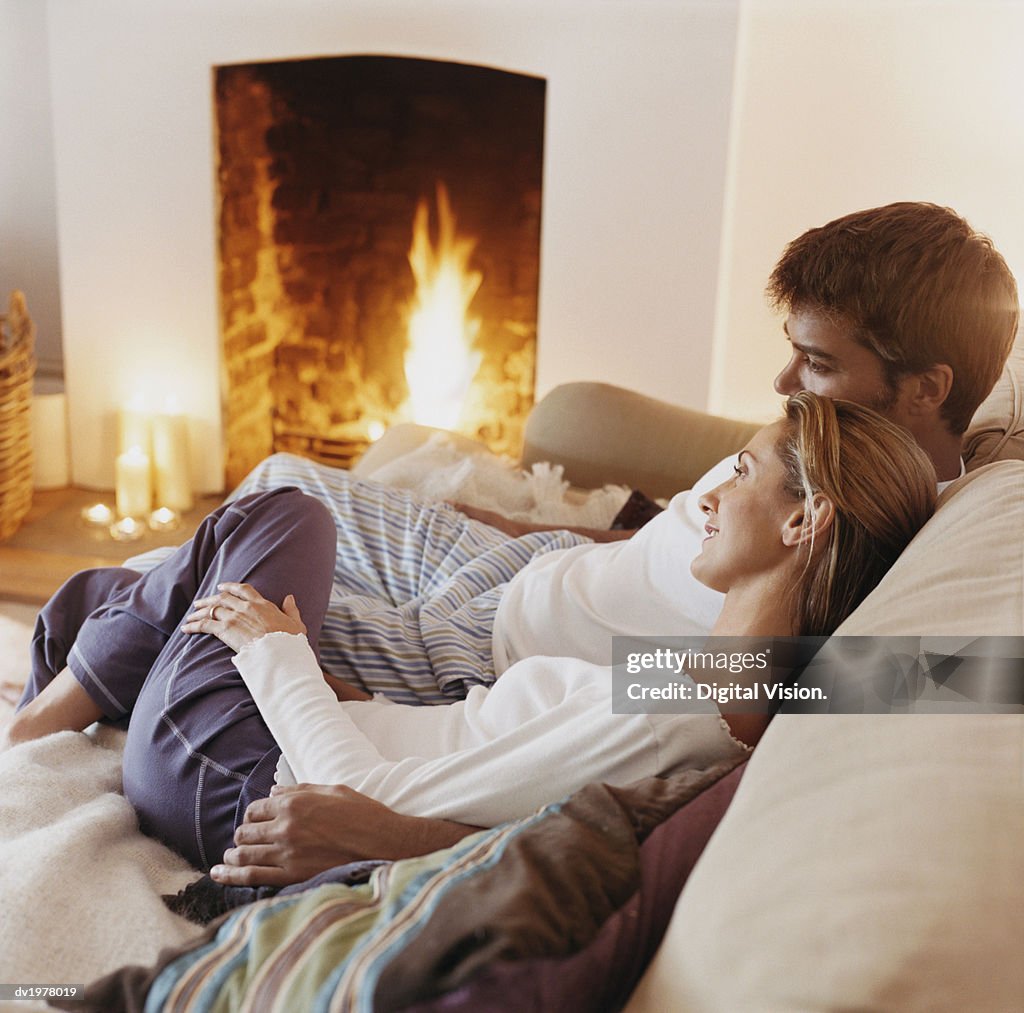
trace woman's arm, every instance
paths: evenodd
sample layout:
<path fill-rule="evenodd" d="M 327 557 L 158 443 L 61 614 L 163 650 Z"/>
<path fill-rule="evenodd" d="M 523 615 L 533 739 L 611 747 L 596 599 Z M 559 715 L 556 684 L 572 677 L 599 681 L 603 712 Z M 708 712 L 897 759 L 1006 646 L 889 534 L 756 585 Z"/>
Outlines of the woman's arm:
<path fill-rule="evenodd" d="M 613 714 L 610 671 L 572 658 L 530 658 L 508 669 L 490 690 L 474 689 L 467 699 L 447 706 L 423 708 L 384 703 L 339 705 L 320 676 L 313 653 L 303 637 L 271 634 L 240 653 L 234 661 L 298 780 L 348 786 L 404 814 L 443 819 L 476 826 L 488 826 L 524 816 L 596 779 L 619 785 L 689 764 L 700 766 L 743 751 L 723 728 L 718 712 L 673 716 L 670 735 L 663 722 L 644 714 Z M 375 730 L 373 741 L 362 728 Z"/>
<path fill-rule="evenodd" d="M 234 662 L 298 781 L 348 786 L 404 814 L 428 817 L 486 827 L 521 817 L 596 780 L 621 784 L 688 765 L 703 766 L 743 752 L 727 732 L 718 712 L 672 715 L 670 729 L 664 716 L 612 713 L 611 670 L 572 658 L 533 657 L 511 666 L 490 690 L 475 687 L 465 700 L 441 707 L 414 707 L 384 702 L 338 704 L 304 635 L 279 628 L 257 640 L 216 629 L 222 624 L 235 625 L 238 612 L 269 613 L 269 625 L 287 625 L 272 614 L 277 609 L 261 599 L 252 609 L 214 606 L 213 631 L 225 641 L 246 639 Z M 296 624 L 297 611 L 286 623 Z"/>

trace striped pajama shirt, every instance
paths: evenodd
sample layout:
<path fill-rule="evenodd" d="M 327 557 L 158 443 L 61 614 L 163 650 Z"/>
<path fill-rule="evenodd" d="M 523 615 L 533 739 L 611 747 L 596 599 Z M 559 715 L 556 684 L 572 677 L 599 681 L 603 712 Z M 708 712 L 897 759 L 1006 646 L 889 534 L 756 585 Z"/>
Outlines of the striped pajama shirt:
<path fill-rule="evenodd" d="M 333 590 L 319 641 L 321 665 L 331 674 L 404 703 L 436 704 L 460 698 L 475 684 L 490 685 L 496 676 L 492 647 L 494 618 L 505 584 L 537 555 L 589 541 L 568 531 L 538 532 L 513 539 L 492 527 L 473 521 L 446 504 L 422 504 L 410 492 L 356 479 L 348 472 L 287 454 L 276 454 L 263 461 L 243 481 L 231 498 L 293 485 L 327 505 L 338 531 Z"/>

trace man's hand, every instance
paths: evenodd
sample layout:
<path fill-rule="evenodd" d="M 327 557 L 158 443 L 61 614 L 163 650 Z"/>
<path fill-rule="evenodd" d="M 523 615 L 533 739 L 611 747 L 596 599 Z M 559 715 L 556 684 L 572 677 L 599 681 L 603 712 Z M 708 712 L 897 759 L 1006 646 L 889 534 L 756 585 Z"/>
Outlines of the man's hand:
<path fill-rule="evenodd" d="M 379 802 L 347 787 L 302 784 L 291 786 L 275 786 L 270 797 L 252 802 L 235 834 L 235 847 L 225 852 L 223 863 L 212 868 L 210 874 L 217 882 L 237 886 L 283 886 L 300 882 L 334 866 L 367 859 L 398 859 L 420 855 L 449 846 L 478 829 L 448 821 L 402 816 Z"/>

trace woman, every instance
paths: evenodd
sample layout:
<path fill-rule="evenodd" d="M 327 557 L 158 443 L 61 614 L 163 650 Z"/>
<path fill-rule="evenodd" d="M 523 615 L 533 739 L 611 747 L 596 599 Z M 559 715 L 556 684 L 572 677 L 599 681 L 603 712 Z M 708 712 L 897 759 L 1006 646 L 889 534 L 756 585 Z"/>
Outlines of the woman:
<path fill-rule="evenodd" d="M 15 739 L 58 727 L 79 729 L 99 717 L 130 716 L 124 759 L 124 792 L 137 808 L 142 826 L 206 869 L 227 847 L 249 801 L 269 792 L 282 751 L 299 780 L 346 784 L 406 813 L 486 826 L 525 814 L 593 779 L 621 783 L 687 766 L 733 765 L 758 738 L 768 719 L 763 715 L 719 715 L 714 706 L 689 714 L 611 714 L 608 671 L 577 659 L 530 657 L 508 668 L 490 691 L 479 686 L 451 707 L 419 708 L 393 704 L 323 679 L 313 648 L 330 592 L 335 526 L 317 502 L 288 489 L 230 503 L 208 519 L 172 567 L 160 567 L 87 619 L 67 653 L 80 661 L 55 694 L 45 690 L 21 713 Z M 868 594 L 931 513 L 936 481 L 930 461 L 907 434 L 870 410 L 804 393 L 789 400 L 785 419 L 761 430 L 739 456 L 734 477 L 701 498 L 708 536 L 692 568 L 696 578 L 727 594 L 715 635 L 827 634 Z M 180 604 L 174 629 L 142 629 L 135 618 L 146 598 L 171 595 Z M 290 593 L 297 560 L 308 575 L 300 606 Z M 50 645 L 52 666 L 60 665 L 63 645 Z M 223 580 L 241 574 L 245 584 Z M 280 610 L 267 599 L 285 599 Z"/>

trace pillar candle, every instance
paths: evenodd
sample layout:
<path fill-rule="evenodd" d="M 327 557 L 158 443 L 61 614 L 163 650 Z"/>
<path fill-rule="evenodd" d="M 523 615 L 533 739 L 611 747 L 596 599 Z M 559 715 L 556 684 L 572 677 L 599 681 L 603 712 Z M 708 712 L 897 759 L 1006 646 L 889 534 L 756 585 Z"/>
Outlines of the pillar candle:
<path fill-rule="evenodd" d="M 66 487 L 69 483 L 69 466 L 66 399 L 62 390 L 48 389 L 37 382 L 36 391 L 31 403 L 31 442 L 33 454 L 33 484 L 35 489 L 46 490 Z"/>
<path fill-rule="evenodd" d="M 116 460 L 116 498 L 118 514 L 130 517 L 143 517 L 149 513 L 152 505 L 152 493 L 150 463 L 149 455 L 137 447 L 132 447 L 119 455 Z"/>
<path fill-rule="evenodd" d="M 179 513 L 187 512 L 194 506 L 189 466 L 186 420 L 181 414 L 161 414 L 152 418 L 152 439 L 156 484 L 156 499 L 158 507 L 166 507 Z"/>

